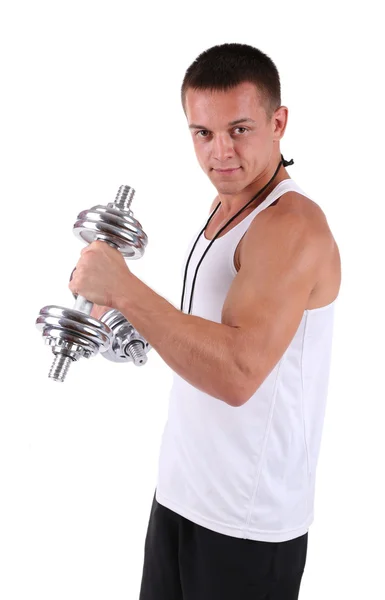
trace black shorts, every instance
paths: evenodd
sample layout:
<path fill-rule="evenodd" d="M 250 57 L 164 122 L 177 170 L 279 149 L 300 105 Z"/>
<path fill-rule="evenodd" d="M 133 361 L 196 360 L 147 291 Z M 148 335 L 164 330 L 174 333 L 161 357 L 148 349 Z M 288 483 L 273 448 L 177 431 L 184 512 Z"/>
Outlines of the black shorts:
<path fill-rule="evenodd" d="M 301 580 L 306 561 L 308 533 L 292 540 L 281 542 L 266 542 L 237 538 L 218 533 L 196 524 L 158 503 L 154 495 L 144 548 L 144 561 L 140 595 L 140 600 L 294 600 L 298 598 Z"/>

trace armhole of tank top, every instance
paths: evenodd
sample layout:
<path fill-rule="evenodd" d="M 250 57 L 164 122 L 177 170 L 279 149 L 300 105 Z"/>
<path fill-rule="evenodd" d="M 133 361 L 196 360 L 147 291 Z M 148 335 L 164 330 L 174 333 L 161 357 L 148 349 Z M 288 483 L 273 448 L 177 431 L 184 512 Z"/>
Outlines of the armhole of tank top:
<path fill-rule="evenodd" d="M 234 277 L 237 276 L 239 271 L 237 271 L 234 264 L 235 256 L 236 249 L 238 245 L 240 240 L 234 244 L 231 244 L 231 249 L 229 253 L 229 265 L 231 272 L 234 276 Z"/>
<path fill-rule="evenodd" d="M 239 238 L 237 237 L 233 243 L 231 244 L 231 248 L 229 254 L 229 265 L 232 273 L 235 277 L 239 272 L 235 267 L 234 260 L 235 262 L 235 256 L 236 250 L 239 244 L 245 235 L 253 220 L 259 213 L 257 210 L 260 207 L 257 207 L 245 220 L 252 216 L 245 230 Z M 274 205 L 279 200 L 281 196 L 280 196 L 270 204 L 267 208 Z M 284 191 L 282 195 L 286 192 Z"/>
<path fill-rule="evenodd" d="M 239 244 L 247 232 L 248 229 L 253 219 L 251 219 L 250 222 L 246 228 L 246 230 L 242 233 L 240 237 L 236 236 L 234 240 L 232 241 L 230 245 L 229 260 L 229 264 L 231 271 L 234 276 L 238 275 L 239 271 L 235 268 L 235 263 L 234 265 L 236 250 Z"/>

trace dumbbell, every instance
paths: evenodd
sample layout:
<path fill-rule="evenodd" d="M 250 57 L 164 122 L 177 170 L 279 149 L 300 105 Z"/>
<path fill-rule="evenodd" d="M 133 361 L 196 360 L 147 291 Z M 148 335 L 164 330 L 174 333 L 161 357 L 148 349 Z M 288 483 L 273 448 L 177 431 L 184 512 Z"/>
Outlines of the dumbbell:
<path fill-rule="evenodd" d="M 116 362 L 132 361 L 139 367 L 147 361 L 146 355 L 151 347 L 147 342 L 124 317 L 119 311 L 112 309 L 108 311 L 98 320 L 90 316 L 93 304 L 79 294 L 72 309 L 51 305 L 42 308 L 36 321 L 36 325 L 41 331 L 46 344 L 50 345 L 55 356 L 49 375 L 52 380 L 63 382 L 71 364 L 83 357 L 88 358 L 95 355 L 100 351 L 107 358 Z M 97 205 L 79 214 L 73 228 L 73 233 L 86 244 L 98 240 L 104 241 L 121 252 L 125 258 L 138 259 L 143 255 L 148 239 L 139 222 L 134 217 L 130 208 L 135 192 L 130 186 L 120 186 L 114 202 L 104 205 Z"/>

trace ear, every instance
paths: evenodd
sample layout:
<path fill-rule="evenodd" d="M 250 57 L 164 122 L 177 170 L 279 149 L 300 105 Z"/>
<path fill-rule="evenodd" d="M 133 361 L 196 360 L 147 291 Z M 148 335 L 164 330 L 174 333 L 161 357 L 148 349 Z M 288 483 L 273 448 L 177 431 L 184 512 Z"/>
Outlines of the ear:
<path fill-rule="evenodd" d="M 280 141 L 284 135 L 287 126 L 288 118 L 288 108 L 284 106 L 280 106 L 275 112 L 273 118 L 274 129 L 273 132 L 274 137 L 274 141 Z"/>

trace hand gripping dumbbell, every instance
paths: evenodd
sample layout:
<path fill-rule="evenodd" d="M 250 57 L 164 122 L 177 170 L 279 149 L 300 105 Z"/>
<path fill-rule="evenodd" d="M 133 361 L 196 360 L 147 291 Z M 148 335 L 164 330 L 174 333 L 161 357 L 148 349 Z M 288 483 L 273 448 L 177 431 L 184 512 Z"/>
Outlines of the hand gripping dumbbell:
<path fill-rule="evenodd" d="M 133 361 L 136 366 L 142 366 L 147 360 L 146 354 L 152 348 L 119 311 L 112 309 L 108 311 L 98 320 L 90 316 L 93 304 L 79 294 L 72 309 L 51 305 L 42 308 L 36 321 L 36 325 L 41 331 L 46 344 L 50 345 L 55 356 L 49 375 L 52 380 L 63 382 L 71 363 L 83 357 L 88 358 L 95 355 L 100 351 L 106 358 L 115 362 Z M 138 259 L 143 255 L 148 239 L 140 224 L 134 217 L 130 206 L 136 190 L 128 186 L 121 186 L 114 201 L 106 206 L 98 205 L 80 213 L 73 227 L 74 234 L 83 241 L 90 243 L 97 240 L 104 241 L 121 252 L 125 258 Z"/>

